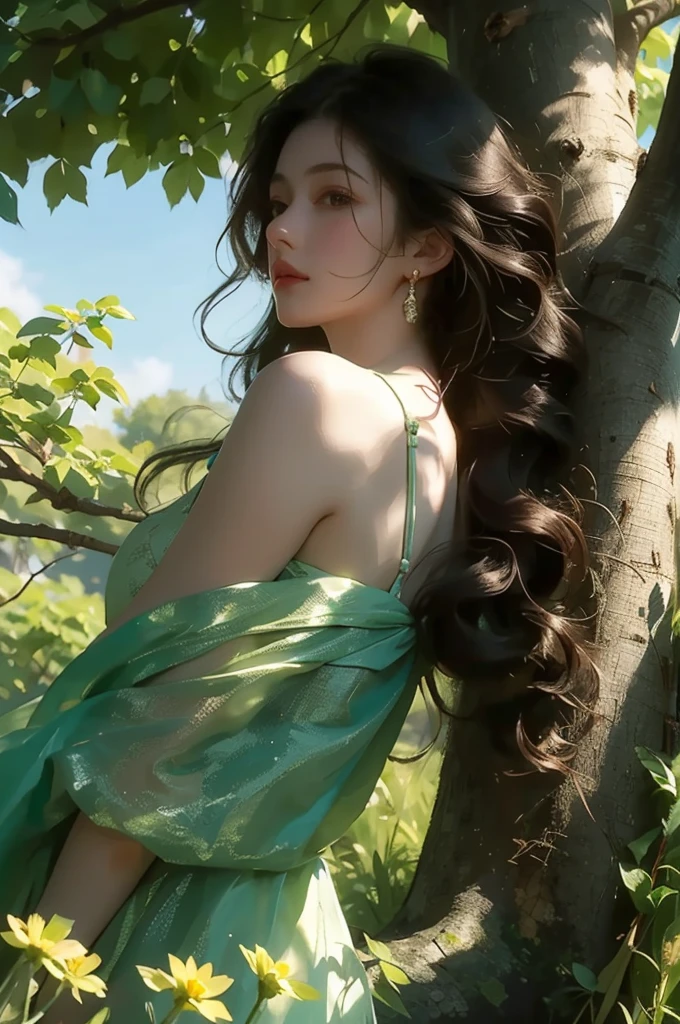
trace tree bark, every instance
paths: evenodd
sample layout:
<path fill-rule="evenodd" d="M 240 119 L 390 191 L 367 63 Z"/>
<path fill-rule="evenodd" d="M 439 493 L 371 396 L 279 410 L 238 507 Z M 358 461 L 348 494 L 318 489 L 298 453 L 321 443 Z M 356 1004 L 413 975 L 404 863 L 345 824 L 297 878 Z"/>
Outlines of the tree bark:
<path fill-rule="evenodd" d="M 553 184 L 561 234 L 560 272 L 577 301 L 592 363 L 578 413 L 585 462 L 597 481 L 597 493 L 578 487 L 581 495 L 610 509 L 587 502 L 588 526 L 601 595 L 596 631 L 597 660 L 602 672 L 599 717 L 574 762 L 595 821 L 590 818 L 572 785 L 540 776 L 510 777 L 503 772 L 513 765 L 493 749 L 483 727 L 473 722 L 452 722 L 433 818 L 414 883 L 402 913 L 383 936 L 414 982 L 401 993 L 414 1020 L 541 1022 L 563 1019 L 544 1000 L 565 981 L 556 968 L 578 959 L 597 971 L 616 949 L 615 939 L 634 912 L 626 896 L 617 899 L 617 861 L 626 843 L 649 827 L 648 782 L 633 753 L 636 744 L 669 749 L 676 719 L 668 609 L 674 577 L 678 377 L 674 348 L 680 309 L 680 62 L 672 75 L 661 124 L 643 171 L 636 134 L 635 56 L 647 29 L 672 14 L 673 5 L 656 2 L 614 15 L 608 0 L 537 0 L 530 6 L 500 11 L 492 1 L 442 3 L 412 4 L 446 31 L 452 70 L 472 86 L 498 115 L 533 169 Z"/>

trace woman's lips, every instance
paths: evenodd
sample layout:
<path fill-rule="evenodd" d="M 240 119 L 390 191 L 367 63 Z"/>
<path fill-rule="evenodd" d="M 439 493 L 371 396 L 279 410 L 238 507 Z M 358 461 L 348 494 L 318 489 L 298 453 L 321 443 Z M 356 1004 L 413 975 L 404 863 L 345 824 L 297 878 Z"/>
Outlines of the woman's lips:
<path fill-rule="evenodd" d="M 282 275 L 275 279 L 274 284 L 274 288 L 290 285 L 296 283 L 300 283 L 308 280 L 309 279 L 296 276 Z"/>

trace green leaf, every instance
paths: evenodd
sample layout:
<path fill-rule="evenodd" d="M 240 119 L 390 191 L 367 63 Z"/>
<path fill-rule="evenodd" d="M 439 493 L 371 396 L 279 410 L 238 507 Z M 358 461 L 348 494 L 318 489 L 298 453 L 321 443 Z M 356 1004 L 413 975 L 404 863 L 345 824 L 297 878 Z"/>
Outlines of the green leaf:
<path fill-rule="evenodd" d="M 94 307 L 99 310 L 108 311 L 109 306 L 118 306 L 120 303 L 120 298 L 115 295 L 106 295 L 95 302 Z"/>
<path fill-rule="evenodd" d="M 677 830 L 680 825 L 680 801 L 677 801 L 673 806 L 668 817 L 665 822 L 664 829 L 664 833 L 667 838 L 670 838 Z"/>
<path fill-rule="evenodd" d="M 97 113 L 104 115 L 116 113 L 123 91 L 119 86 L 107 80 L 103 73 L 96 68 L 84 68 L 80 74 L 80 81 L 81 87 L 93 110 Z"/>
<path fill-rule="evenodd" d="M 4 176 L 0 173 L 0 218 L 11 224 L 19 224 L 18 211 L 18 201 L 16 193 L 6 180 Z"/>
<path fill-rule="evenodd" d="M 652 887 L 652 882 L 648 873 L 642 869 L 637 867 L 628 869 L 621 863 L 619 867 L 622 879 L 625 885 L 631 893 L 631 898 L 635 906 L 638 911 L 647 913 L 654 907 L 649 898 Z"/>
<path fill-rule="evenodd" d="M 78 332 L 74 332 L 71 339 L 74 343 L 83 348 L 92 349 L 95 347 L 86 339 L 86 337 Z"/>
<path fill-rule="evenodd" d="M 495 1007 L 500 1007 L 508 996 L 507 992 L 503 984 L 497 978 L 487 978 L 478 985 L 479 992 Z"/>
<path fill-rule="evenodd" d="M 65 394 L 73 392 L 77 386 L 78 382 L 70 375 L 69 376 L 53 379 L 51 383 L 53 387 L 57 387 Z"/>
<path fill-rule="evenodd" d="M 373 989 L 373 997 L 389 1007 L 400 1015 L 410 1019 L 410 1015 L 407 1010 L 399 993 L 390 985 L 382 974 L 381 974 Z"/>
<path fill-rule="evenodd" d="M 36 317 L 27 322 L 17 333 L 17 338 L 39 335 L 46 335 L 63 334 L 67 329 L 61 321 L 46 317 Z"/>
<path fill-rule="evenodd" d="M 623 1003 L 617 1001 L 617 1005 L 621 1011 L 624 1018 L 624 1024 L 634 1024 L 633 1020 L 628 1010 Z"/>
<path fill-rule="evenodd" d="M 99 340 L 106 344 L 109 349 L 111 349 L 113 344 L 113 337 L 112 333 L 108 327 L 101 325 L 96 327 L 88 327 L 92 335 Z"/>
<path fill-rule="evenodd" d="M 100 394 L 94 387 L 89 384 L 81 384 L 79 391 L 80 395 L 90 407 L 96 410 L 100 400 Z"/>
<path fill-rule="evenodd" d="M 677 796 L 677 788 L 675 778 L 669 765 L 663 760 L 661 756 L 642 746 L 636 746 L 635 751 L 642 765 L 648 770 L 659 787 L 663 790 L 669 792 L 674 796 Z"/>
<path fill-rule="evenodd" d="M 189 156 L 184 155 L 170 165 L 163 178 L 162 183 L 171 207 L 172 208 L 180 202 L 188 189 L 191 171 L 191 162 Z"/>
<path fill-rule="evenodd" d="M 61 158 L 55 161 L 46 171 L 43 180 L 43 190 L 48 202 L 48 206 L 51 212 L 58 206 L 67 195 L 77 201 L 87 205 L 86 193 L 87 189 L 87 181 L 82 171 Z"/>
<path fill-rule="evenodd" d="M 677 894 L 676 890 L 665 885 L 660 885 L 653 889 L 650 894 L 650 898 L 655 908 L 658 907 L 661 902 L 668 896 Z"/>
<path fill-rule="evenodd" d="M 591 992 L 596 992 L 598 985 L 598 978 L 590 968 L 577 962 L 573 962 L 571 967 L 572 973 L 577 983 L 584 989 Z"/>
<path fill-rule="evenodd" d="M 135 476 L 139 469 L 139 464 L 127 456 L 121 453 L 117 453 L 111 457 L 110 465 L 112 469 L 134 476 Z"/>
<path fill-rule="evenodd" d="M 154 77 L 146 80 L 142 87 L 139 102 L 141 106 L 149 104 L 158 104 L 171 92 L 171 85 L 169 80 L 165 78 Z"/>
<path fill-rule="evenodd" d="M 8 351 L 8 354 L 11 359 L 22 362 L 28 358 L 30 354 L 30 350 L 28 346 L 21 344 L 11 346 Z"/>
<path fill-rule="evenodd" d="M 31 359 L 41 359 L 49 364 L 52 370 L 56 370 L 56 354 L 61 351 L 61 346 L 55 339 L 46 334 L 42 334 L 35 338 L 31 338 L 30 353 Z"/>
<path fill-rule="evenodd" d="M 110 1014 L 110 1009 L 107 1007 L 102 1007 L 86 1024 L 104 1024 L 109 1020 Z"/>
<path fill-rule="evenodd" d="M 400 968 L 388 962 L 382 961 L 380 963 L 381 970 L 391 985 L 405 985 L 410 984 L 410 980 L 405 972 Z"/>
<path fill-rule="evenodd" d="M 375 939 L 373 939 L 364 933 L 364 938 L 369 949 L 379 960 L 390 962 L 394 959 L 392 954 L 388 946 L 380 941 Z"/>
<path fill-rule="evenodd" d="M 220 169 L 219 162 L 216 156 L 204 147 L 195 147 L 193 154 L 193 162 L 205 176 L 220 179 L 222 176 Z"/>
<path fill-rule="evenodd" d="M 119 319 L 136 320 L 135 316 L 122 306 L 120 305 L 114 305 L 106 307 L 106 313 L 115 318 Z"/>
<path fill-rule="evenodd" d="M 637 864 L 641 864 L 640 863 L 657 837 L 661 834 L 662 830 L 660 826 L 650 830 L 627 845 L 635 859 Z"/>
<path fill-rule="evenodd" d="M 36 406 L 41 404 L 45 406 L 51 405 L 55 399 L 53 393 L 39 385 L 19 382 L 16 387 L 16 394 L 21 398 Z"/>
<path fill-rule="evenodd" d="M 204 189 L 205 181 L 200 171 L 193 165 L 190 169 L 189 181 L 188 185 L 190 193 L 196 202 L 198 201 Z"/>

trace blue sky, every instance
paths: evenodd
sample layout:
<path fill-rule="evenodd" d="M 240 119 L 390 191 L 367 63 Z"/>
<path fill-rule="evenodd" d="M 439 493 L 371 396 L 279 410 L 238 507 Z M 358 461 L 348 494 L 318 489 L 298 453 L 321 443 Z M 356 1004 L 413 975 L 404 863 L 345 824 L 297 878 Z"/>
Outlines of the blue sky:
<path fill-rule="evenodd" d="M 104 294 L 116 294 L 137 319 L 133 321 L 109 321 L 115 335 L 112 351 L 98 342 L 90 354 L 99 364 L 110 366 L 127 389 L 132 402 L 150 393 L 163 393 L 171 387 L 187 389 L 193 396 L 205 385 L 211 398 L 221 399 L 220 376 L 223 357 L 209 349 L 192 323 L 194 309 L 222 279 L 215 260 L 215 245 L 227 217 L 227 180 L 208 179 L 198 204 L 189 195 L 171 211 L 161 185 L 162 171 L 147 175 L 128 190 L 119 174 L 104 177 L 107 154 L 102 148 L 93 161 L 92 171 L 85 170 L 88 180 L 88 206 L 77 203 L 67 197 L 51 215 L 42 192 L 42 177 L 51 160 L 32 165 L 26 187 L 19 191 L 19 214 L 24 229 L 0 222 L 0 304 L 12 307 L 23 320 L 39 312 L 44 304 L 53 303 L 72 306 L 82 297 L 95 301 Z M 233 347 L 262 314 L 269 292 L 248 281 L 231 299 L 224 301 L 208 322 L 209 335 L 223 347 Z M 114 403 L 103 398 L 95 415 L 84 408 L 82 419 L 109 425 Z M 223 244 L 219 254 L 222 266 L 231 266 Z"/>

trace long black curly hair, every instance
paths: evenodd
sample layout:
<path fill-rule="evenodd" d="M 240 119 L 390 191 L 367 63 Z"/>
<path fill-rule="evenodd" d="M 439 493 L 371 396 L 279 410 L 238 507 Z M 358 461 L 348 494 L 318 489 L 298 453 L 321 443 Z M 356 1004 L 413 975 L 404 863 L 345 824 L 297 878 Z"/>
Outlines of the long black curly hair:
<path fill-rule="evenodd" d="M 239 359 L 229 375 L 229 395 L 238 400 L 233 382 L 241 376 L 247 389 L 262 368 L 289 351 L 330 348 L 321 327 L 290 328 L 279 323 L 273 298 L 246 346 L 236 353 L 212 343 L 204 327 L 210 312 L 249 276 L 269 284 L 266 227 L 271 219 L 270 180 L 285 140 L 295 127 L 310 118 L 329 117 L 358 141 L 396 197 L 399 238 L 434 226 L 454 243 L 454 259 L 434 276 L 420 312 L 428 350 L 439 369 L 445 405 L 459 437 L 459 522 L 437 570 L 430 574 L 411 605 L 421 646 L 434 670 L 464 681 L 505 681 L 504 713 L 492 720 L 508 724 L 525 759 L 540 770 L 569 771 L 567 763 L 575 748 L 564 727 L 575 719 L 587 723 L 598 693 L 598 678 L 574 604 L 574 579 L 587 571 L 587 546 L 579 524 L 580 508 L 564 486 L 574 457 L 574 424 L 569 399 L 585 367 L 583 339 L 575 321 L 566 312 L 571 297 L 557 277 L 557 225 L 543 183 L 529 169 L 488 106 L 438 60 L 406 47 L 381 43 L 367 48 L 351 63 L 325 59 L 304 78 L 282 90 L 257 118 L 230 190 L 231 212 L 218 244 L 229 241 L 236 269 L 199 307 L 201 332 L 209 347 Z M 186 464 L 185 482 L 194 466 L 220 447 L 221 439 L 182 445 L 153 454 L 142 466 L 134 488 L 141 508 L 150 482 L 169 465 Z M 430 673 L 426 682 L 440 711 L 451 713 Z"/>

